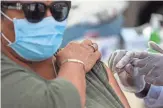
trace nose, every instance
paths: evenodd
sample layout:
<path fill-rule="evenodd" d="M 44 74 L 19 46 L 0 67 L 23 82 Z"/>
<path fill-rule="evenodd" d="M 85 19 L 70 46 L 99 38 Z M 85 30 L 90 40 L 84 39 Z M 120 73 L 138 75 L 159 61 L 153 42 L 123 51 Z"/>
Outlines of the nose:
<path fill-rule="evenodd" d="M 50 9 L 48 9 L 46 13 L 46 17 L 52 16 Z"/>

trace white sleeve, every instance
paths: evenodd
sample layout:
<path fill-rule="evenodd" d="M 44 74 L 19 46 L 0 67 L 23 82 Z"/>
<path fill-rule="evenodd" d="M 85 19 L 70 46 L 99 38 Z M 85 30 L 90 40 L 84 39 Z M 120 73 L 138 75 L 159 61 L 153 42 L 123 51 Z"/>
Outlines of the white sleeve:
<path fill-rule="evenodd" d="M 163 86 L 157 86 L 151 85 L 151 87 L 147 95 L 144 99 L 146 107 L 149 108 L 163 108 Z"/>

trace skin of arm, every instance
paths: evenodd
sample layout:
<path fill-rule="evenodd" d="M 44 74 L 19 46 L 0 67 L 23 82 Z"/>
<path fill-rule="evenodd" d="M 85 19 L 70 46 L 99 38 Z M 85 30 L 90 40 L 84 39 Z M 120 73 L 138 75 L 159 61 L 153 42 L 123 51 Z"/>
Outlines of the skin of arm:
<path fill-rule="evenodd" d="M 118 96 L 125 107 L 126 108 L 130 108 L 130 106 L 124 94 L 120 88 L 116 80 L 117 79 L 115 79 L 113 74 L 107 66 L 105 66 L 106 69 L 108 74 L 109 82 L 109 83 L 115 92 Z"/>
<path fill-rule="evenodd" d="M 83 66 L 75 63 L 66 63 L 61 67 L 58 77 L 66 78 L 65 79 L 70 81 L 77 89 L 79 93 L 81 98 L 82 108 L 84 108 L 85 104 L 86 90 L 86 86 L 85 73 L 83 69 Z M 109 82 L 109 83 L 115 92 L 118 96 L 125 107 L 126 108 L 130 108 L 130 106 L 124 94 L 120 88 L 116 80 L 108 67 L 105 66 L 108 74 Z M 77 77 L 73 77 L 72 74 L 76 76 Z"/>
<path fill-rule="evenodd" d="M 66 62 L 68 63 L 65 63 L 61 66 L 58 76 L 59 77 L 63 78 L 69 81 L 75 86 L 78 91 L 81 98 L 81 100 L 82 108 L 86 107 L 85 106 L 86 96 L 86 87 L 85 72 L 82 64 L 70 62 Z"/>

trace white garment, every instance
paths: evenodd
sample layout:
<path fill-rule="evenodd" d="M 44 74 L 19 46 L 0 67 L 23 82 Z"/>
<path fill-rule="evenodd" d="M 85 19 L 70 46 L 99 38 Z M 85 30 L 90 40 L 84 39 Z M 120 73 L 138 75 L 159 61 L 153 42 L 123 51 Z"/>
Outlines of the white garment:
<path fill-rule="evenodd" d="M 93 25 L 96 25 L 101 23 L 101 21 L 108 21 L 118 15 L 122 13 L 127 8 L 128 4 L 128 2 L 126 1 L 121 1 L 105 0 L 91 0 L 87 1 L 81 0 L 71 0 L 72 2 L 72 7 L 69 16 L 68 26 L 72 26 L 76 24 L 85 23 Z"/>
<path fill-rule="evenodd" d="M 144 99 L 145 103 L 147 107 L 148 108 L 163 108 L 163 86 L 156 86 L 152 85 L 147 95 Z"/>

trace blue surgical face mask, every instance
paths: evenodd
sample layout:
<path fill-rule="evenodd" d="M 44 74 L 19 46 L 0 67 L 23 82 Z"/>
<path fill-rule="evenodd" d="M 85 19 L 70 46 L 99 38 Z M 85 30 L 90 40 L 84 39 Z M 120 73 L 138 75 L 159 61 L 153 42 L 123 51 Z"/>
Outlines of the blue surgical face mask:
<path fill-rule="evenodd" d="M 1 12 L 6 18 L 12 21 L 13 21 L 14 25 L 15 35 L 15 42 L 13 42 L 13 43 L 6 38 L 3 33 L 2 36 L 9 42 L 8 46 L 12 48 L 18 55 L 25 59 L 29 61 L 42 61 L 47 59 L 51 57 L 56 53 L 59 48 L 61 44 L 63 39 L 63 35 L 66 25 L 66 21 L 60 22 L 55 21 L 53 17 L 48 17 L 44 18 L 41 22 L 37 23 L 31 23 L 29 22 L 25 19 L 16 19 L 14 18 L 13 20 L 11 19 L 5 14 Z"/>

